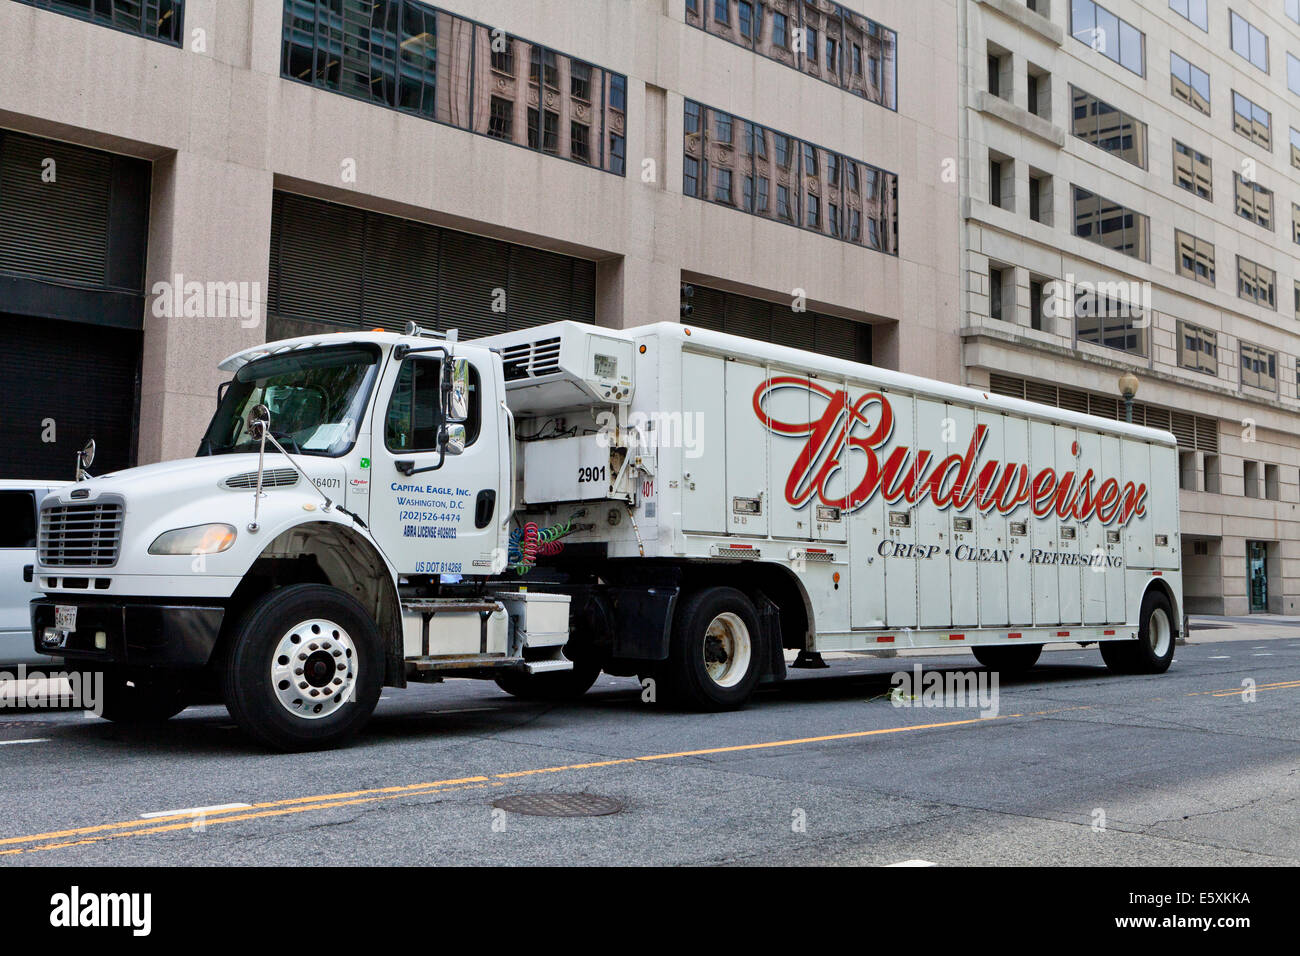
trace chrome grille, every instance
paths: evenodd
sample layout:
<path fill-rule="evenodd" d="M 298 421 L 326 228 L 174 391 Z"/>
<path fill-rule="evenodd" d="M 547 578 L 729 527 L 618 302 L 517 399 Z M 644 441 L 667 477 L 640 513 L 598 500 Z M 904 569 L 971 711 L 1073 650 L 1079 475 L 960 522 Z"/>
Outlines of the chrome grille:
<path fill-rule="evenodd" d="M 121 498 L 103 496 L 95 501 L 82 504 L 52 504 L 42 508 L 38 536 L 39 564 L 49 567 L 112 567 L 118 559 L 122 536 L 124 506 Z"/>
<path fill-rule="evenodd" d="M 298 473 L 292 468 L 284 469 L 268 469 L 263 474 L 263 488 L 287 487 L 296 485 L 299 479 Z M 250 472 L 229 477 L 222 482 L 223 486 L 232 489 L 255 489 L 257 485 L 257 472 Z"/>

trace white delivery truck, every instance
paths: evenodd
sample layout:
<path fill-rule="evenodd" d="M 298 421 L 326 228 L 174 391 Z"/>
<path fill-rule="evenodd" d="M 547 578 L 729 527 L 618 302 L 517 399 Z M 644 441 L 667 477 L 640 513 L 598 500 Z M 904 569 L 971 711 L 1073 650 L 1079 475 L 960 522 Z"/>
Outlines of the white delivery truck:
<path fill-rule="evenodd" d="M 270 343 L 234 355 L 220 366 L 232 375 L 195 457 L 94 477 L 58 490 L 41 504 L 33 624 L 36 649 L 106 673 L 105 717 L 135 721 L 166 719 L 190 703 L 220 695 L 244 730 L 275 748 L 295 749 L 335 744 L 368 720 L 383 687 L 460 676 L 490 678 L 515 695 L 557 698 L 585 693 L 600 672 L 654 679 L 658 697 L 709 710 L 741 706 L 759 682 L 785 678 L 787 649 L 801 652 L 795 665 L 817 666 L 822 652 L 967 646 L 990 668 L 1028 668 L 1047 642 L 1097 643 L 1114 671 L 1156 673 L 1169 667 L 1182 613 L 1175 439 L 1170 434 L 678 324 L 663 323 L 619 331 L 565 322 L 473 341 L 426 333 L 340 333 Z"/>

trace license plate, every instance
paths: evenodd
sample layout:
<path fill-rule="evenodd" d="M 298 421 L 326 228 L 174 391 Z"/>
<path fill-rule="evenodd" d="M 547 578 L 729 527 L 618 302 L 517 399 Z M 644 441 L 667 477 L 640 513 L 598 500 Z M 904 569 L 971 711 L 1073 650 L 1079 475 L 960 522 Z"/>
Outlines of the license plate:
<path fill-rule="evenodd" d="M 78 607 L 72 606 L 56 605 L 55 629 L 67 632 L 72 632 L 76 630 L 76 623 Z"/>

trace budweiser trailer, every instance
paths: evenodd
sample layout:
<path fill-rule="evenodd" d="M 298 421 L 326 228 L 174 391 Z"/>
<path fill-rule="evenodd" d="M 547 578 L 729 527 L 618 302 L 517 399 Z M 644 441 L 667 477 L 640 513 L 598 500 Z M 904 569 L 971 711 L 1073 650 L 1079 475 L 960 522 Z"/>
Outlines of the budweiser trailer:
<path fill-rule="evenodd" d="M 653 681 L 654 698 L 709 710 L 742 706 L 759 682 L 785 678 L 787 650 L 814 667 L 823 652 L 969 646 L 982 664 L 1005 671 L 1031 667 L 1046 643 L 1097 644 L 1112 671 L 1162 673 L 1171 662 L 1182 609 L 1175 439 L 1169 434 L 669 322 L 619 331 L 567 322 L 471 341 L 418 330 L 309 336 L 246 350 L 221 364 L 232 375 L 196 457 L 82 480 L 51 495 L 41 507 L 33 623 L 36 648 L 105 673 L 105 717 L 134 721 L 164 720 L 195 700 L 222 699 L 245 730 L 275 748 L 298 749 L 339 743 L 369 719 L 382 687 L 461 676 L 489 678 L 516 696 L 556 699 L 584 694 L 601 671 Z"/>

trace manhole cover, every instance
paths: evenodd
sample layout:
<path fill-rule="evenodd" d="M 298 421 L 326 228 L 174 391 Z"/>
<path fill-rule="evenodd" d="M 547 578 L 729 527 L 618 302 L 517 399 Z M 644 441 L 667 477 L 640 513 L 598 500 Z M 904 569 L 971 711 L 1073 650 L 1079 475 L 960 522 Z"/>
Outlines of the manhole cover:
<path fill-rule="evenodd" d="M 607 797 L 582 793 L 527 793 L 504 797 L 493 802 L 494 807 L 510 812 L 527 815 L 561 817 L 601 816 L 616 813 L 623 809 L 623 802 Z"/>

